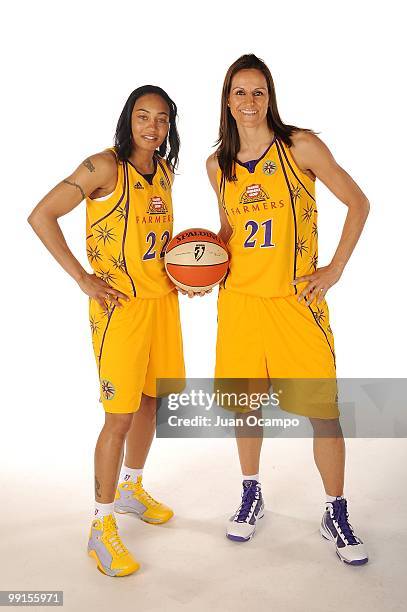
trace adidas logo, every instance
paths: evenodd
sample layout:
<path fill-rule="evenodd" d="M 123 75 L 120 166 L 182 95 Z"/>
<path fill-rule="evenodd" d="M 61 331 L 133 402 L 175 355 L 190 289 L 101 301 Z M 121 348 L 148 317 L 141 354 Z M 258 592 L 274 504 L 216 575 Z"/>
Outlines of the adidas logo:
<path fill-rule="evenodd" d="M 141 182 L 138 181 L 134 186 L 135 189 L 144 189 L 143 184 L 142 186 Z"/>

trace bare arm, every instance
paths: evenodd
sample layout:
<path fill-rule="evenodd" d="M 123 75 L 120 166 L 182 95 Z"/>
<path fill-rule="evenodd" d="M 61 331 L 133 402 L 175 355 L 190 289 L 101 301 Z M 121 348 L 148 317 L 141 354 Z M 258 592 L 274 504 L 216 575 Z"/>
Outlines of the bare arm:
<path fill-rule="evenodd" d="M 221 228 L 218 234 L 225 244 L 227 243 L 231 236 L 233 231 L 230 225 L 225 211 L 222 204 L 218 186 L 216 177 L 218 168 L 219 168 L 216 156 L 217 155 L 213 154 L 207 159 L 206 165 L 208 177 L 211 184 L 216 194 L 218 202 L 218 206 L 219 214 L 220 218 Z"/>
<path fill-rule="evenodd" d="M 314 297 L 319 296 L 317 303 L 322 299 L 329 288 L 338 281 L 358 241 L 369 213 L 370 205 L 366 196 L 352 178 L 342 167 L 338 165 L 329 149 L 317 136 L 304 132 L 300 132 L 294 136 L 291 152 L 299 168 L 304 171 L 309 170 L 326 185 L 329 190 L 342 202 L 349 208 L 347 214 L 338 246 L 329 265 L 318 269 L 312 274 L 300 278 L 293 282 L 311 281 L 300 295 L 299 300 L 303 298 L 306 293 L 310 292 L 307 303 L 311 302 Z"/>
<path fill-rule="evenodd" d="M 111 297 L 111 301 L 120 307 L 121 305 L 114 297 L 126 297 L 125 295 L 109 287 L 109 285 L 94 275 L 87 273 L 69 249 L 64 236 L 58 223 L 58 218 L 66 214 L 78 206 L 83 199 L 98 189 L 102 189 L 112 181 L 112 173 L 117 172 L 115 159 L 108 153 L 99 153 L 83 161 L 73 173 L 54 187 L 37 205 L 30 214 L 27 220 L 35 232 L 49 251 L 68 274 L 75 279 L 83 291 L 103 305 L 103 296 L 109 293 Z"/>

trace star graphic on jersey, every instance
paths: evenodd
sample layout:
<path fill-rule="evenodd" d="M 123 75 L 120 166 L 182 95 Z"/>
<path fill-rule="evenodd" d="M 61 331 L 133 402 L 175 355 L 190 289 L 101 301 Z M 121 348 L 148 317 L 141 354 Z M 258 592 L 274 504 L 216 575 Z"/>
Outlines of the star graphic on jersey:
<path fill-rule="evenodd" d="M 103 395 L 106 400 L 109 400 L 113 398 L 115 393 L 115 389 L 113 385 L 110 381 L 106 380 L 101 380 L 101 390 Z"/>
<path fill-rule="evenodd" d="M 312 204 L 310 205 L 307 201 L 307 207 L 303 209 L 303 220 L 308 222 L 311 218 L 313 210 L 313 208 Z"/>
<path fill-rule="evenodd" d="M 317 224 L 314 222 L 312 226 L 312 235 L 316 237 L 318 236 L 318 233 Z"/>
<path fill-rule="evenodd" d="M 277 167 L 276 163 L 274 161 L 270 160 L 266 160 L 264 164 L 263 165 L 263 170 L 264 174 L 268 175 L 272 175 L 276 171 Z"/>
<path fill-rule="evenodd" d="M 124 265 L 124 261 L 121 253 L 120 252 L 117 258 L 116 258 L 112 256 L 110 259 L 111 263 L 112 262 L 115 269 L 118 269 L 122 271 L 125 271 Z"/>
<path fill-rule="evenodd" d="M 297 200 L 301 198 L 300 191 L 301 193 L 301 188 L 299 185 L 295 186 L 291 183 L 291 185 L 290 192 L 294 202 L 295 205 L 297 201 Z"/>
<path fill-rule="evenodd" d="M 109 284 L 110 282 L 115 283 L 116 276 L 110 272 L 110 269 L 106 271 L 102 270 L 99 270 L 97 275 L 104 281 Z"/>
<path fill-rule="evenodd" d="M 314 316 L 318 323 L 322 323 L 322 322 L 325 318 L 325 314 L 322 308 L 318 307 L 316 312 L 313 312 Z"/>
<path fill-rule="evenodd" d="M 99 330 L 98 323 L 98 321 L 96 321 L 95 317 L 91 316 L 89 320 L 92 334 L 97 334 Z"/>
<path fill-rule="evenodd" d="M 101 253 L 96 244 L 94 248 L 91 246 L 88 247 L 87 252 L 88 258 L 91 262 L 96 261 L 102 260 L 102 258 Z"/>
<path fill-rule="evenodd" d="M 98 233 L 97 241 L 103 240 L 104 245 L 105 245 L 107 241 L 108 243 L 113 240 L 116 240 L 112 229 L 107 227 L 107 223 L 106 223 L 104 228 L 103 229 L 100 225 L 96 228 L 96 232 Z"/>
<path fill-rule="evenodd" d="M 117 209 L 117 213 L 116 217 L 120 222 L 122 219 L 126 219 L 127 215 L 127 212 L 125 206 L 119 206 Z"/>
<path fill-rule="evenodd" d="M 303 253 L 308 251 L 308 246 L 306 246 L 307 239 L 299 237 L 297 241 L 296 248 L 298 254 L 302 257 Z"/>
<path fill-rule="evenodd" d="M 318 262 L 318 256 L 316 252 L 312 255 L 310 263 L 313 268 L 315 272 L 316 271 Z"/>
<path fill-rule="evenodd" d="M 114 309 L 114 305 L 110 301 L 104 304 L 106 304 L 106 305 L 102 312 L 103 313 L 102 317 L 106 317 L 109 319 Z"/>

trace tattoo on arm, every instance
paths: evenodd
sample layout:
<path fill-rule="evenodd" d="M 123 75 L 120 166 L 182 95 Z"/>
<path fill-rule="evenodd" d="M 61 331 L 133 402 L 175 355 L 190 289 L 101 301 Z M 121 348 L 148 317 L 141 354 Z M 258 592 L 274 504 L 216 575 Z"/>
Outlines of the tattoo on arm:
<path fill-rule="evenodd" d="M 89 171 L 90 172 L 94 172 L 95 170 L 95 168 L 90 158 L 87 158 L 83 163 L 83 164 Z"/>
<path fill-rule="evenodd" d="M 63 183 L 70 184 L 68 185 L 74 186 L 74 187 L 79 189 L 81 193 L 83 200 L 86 196 L 81 186 L 77 183 L 68 181 L 66 178 L 64 181 L 63 179 Z"/>
<path fill-rule="evenodd" d="M 101 498 L 101 486 L 96 476 L 95 477 L 95 494 L 96 498 Z"/>

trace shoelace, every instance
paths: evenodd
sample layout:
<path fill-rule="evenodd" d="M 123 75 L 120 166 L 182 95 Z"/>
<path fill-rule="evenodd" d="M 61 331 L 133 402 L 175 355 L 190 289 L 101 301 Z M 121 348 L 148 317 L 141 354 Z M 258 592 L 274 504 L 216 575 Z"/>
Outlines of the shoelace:
<path fill-rule="evenodd" d="M 249 485 L 245 486 L 242 496 L 242 501 L 240 506 L 235 516 L 234 520 L 238 522 L 246 522 L 249 518 L 251 509 L 254 501 L 258 499 L 258 486 L 254 483 Z"/>
<path fill-rule="evenodd" d="M 105 529 L 105 536 L 107 541 L 111 546 L 114 551 L 118 556 L 122 556 L 127 554 L 128 552 L 127 548 L 123 544 L 117 531 L 117 525 L 113 515 L 109 515 L 105 520 L 104 531 Z"/>
<path fill-rule="evenodd" d="M 139 498 L 144 502 L 146 501 L 152 505 L 159 505 L 159 502 L 154 499 L 147 491 L 145 491 L 141 484 L 142 483 L 134 483 L 130 482 L 132 483 L 128 483 L 127 488 L 137 493 Z"/>
<path fill-rule="evenodd" d="M 338 524 L 340 528 L 342 533 L 346 539 L 349 545 L 359 544 L 359 539 L 353 534 L 353 529 L 348 520 L 349 515 L 347 509 L 347 503 L 345 499 L 341 499 L 333 502 L 333 510 L 334 518 Z"/>

